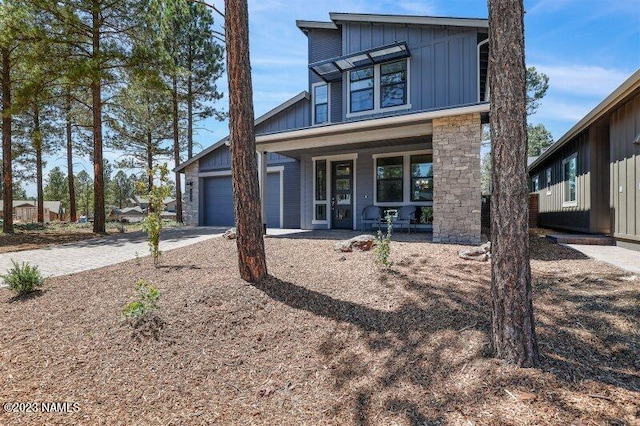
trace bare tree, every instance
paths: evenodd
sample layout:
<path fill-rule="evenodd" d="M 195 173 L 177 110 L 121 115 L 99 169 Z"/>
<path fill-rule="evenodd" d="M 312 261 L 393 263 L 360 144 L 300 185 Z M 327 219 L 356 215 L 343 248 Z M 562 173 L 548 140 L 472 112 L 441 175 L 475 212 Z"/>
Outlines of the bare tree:
<path fill-rule="evenodd" d="M 248 9 L 247 0 L 227 0 L 225 3 L 227 55 L 227 67 L 229 86 L 229 112 L 234 204 L 237 232 L 237 244 L 241 279 L 250 282 L 257 282 L 264 278 L 267 273 L 264 245 L 259 185 L 258 183 L 254 123 L 254 113 L 252 99 L 252 85 L 249 52 L 248 19 Z"/>
<path fill-rule="evenodd" d="M 491 99 L 490 115 L 493 170 L 492 174 L 491 221 L 492 249 L 492 342 L 496 357 L 526 368 L 536 366 L 539 361 L 533 314 L 529 252 L 528 221 L 528 192 L 526 176 L 527 139 L 526 124 L 526 73 L 524 57 L 524 12 L 522 0 L 488 0 L 489 10 L 489 76 Z"/>

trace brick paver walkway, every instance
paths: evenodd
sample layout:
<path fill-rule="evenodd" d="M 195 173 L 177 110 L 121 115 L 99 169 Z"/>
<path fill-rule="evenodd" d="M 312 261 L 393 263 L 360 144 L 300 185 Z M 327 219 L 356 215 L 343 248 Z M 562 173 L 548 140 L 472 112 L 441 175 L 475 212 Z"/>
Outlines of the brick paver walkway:
<path fill-rule="evenodd" d="M 18 262 L 27 262 L 33 265 L 37 265 L 44 277 L 58 276 L 108 266 L 138 257 L 144 257 L 149 255 L 146 235 L 140 231 L 112 236 L 92 239 L 38 249 L 0 254 L 0 274 L 4 274 L 12 265 L 11 260 Z M 218 227 L 182 227 L 163 230 L 160 248 L 163 252 L 200 242 L 220 235 L 227 229 Z M 0 278 L 0 287 L 5 285 Z"/>

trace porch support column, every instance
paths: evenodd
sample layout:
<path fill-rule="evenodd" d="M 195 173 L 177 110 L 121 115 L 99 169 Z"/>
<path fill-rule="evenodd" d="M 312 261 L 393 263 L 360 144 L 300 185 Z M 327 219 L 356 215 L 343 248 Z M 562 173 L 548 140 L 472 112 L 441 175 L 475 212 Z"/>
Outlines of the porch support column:
<path fill-rule="evenodd" d="M 475 113 L 433 119 L 433 152 L 434 194 L 433 241 L 443 243 L 479 244 L 481 239 L 481 203 L 480 172 L 481 117 L 479 113 Z"/>
<path fill-rule="evenodd" d="M 263 228 L 266 235 L 266 210 L 267 178 L 267 152 L 258 152 L 259 179 L 260 188 L 261 206 L 261 216 L 263 224 Z"/>

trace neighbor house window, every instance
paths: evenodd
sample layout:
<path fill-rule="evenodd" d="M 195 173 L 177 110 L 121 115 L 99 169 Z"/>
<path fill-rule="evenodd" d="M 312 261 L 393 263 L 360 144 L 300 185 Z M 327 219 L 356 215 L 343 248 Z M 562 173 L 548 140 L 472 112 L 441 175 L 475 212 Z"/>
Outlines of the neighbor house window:
<path fill-rule="evenodd" d="M 538 192 L 539 190 L 539 176 L 537 175 L 531 179 L 531 192 Z"/>
<path fill-rule="evenodd" d="M 396 156 L 398 157 L 376 158 L 376 188 L 377 202 L 403 202 L 403 156 Z"/>
<path fill-rule="evenodd" d="M 380 65 L 380 107 L 385 108 L 402 105 L 406 104 L 407 92 L 407 60 L 403 60 Z"/>
<path fill-rule="evenodd" d="M 371 110 L 374 108 L 374 67 L 368 67 L 359 70 L 350 72 L 350 112 L 356 112 Z"/>
<path fill-rule="evenodd" d="M 577 199 L 577 153 L 575 153 L 563 160 L 563 205 L 576 205 Z"/>
<path fill-rule="evenodd" d="M 314 124 L 320 124 L 328 122 L 329 107 L 328 84 L 322 84 L 318 85 L 315 85 L 313 89 L 314 101 Z"/>
<path fill-rule="evenodd" d="M 314 220 L 321 221 L 327 221 L 327 160 L 317 160 L 315 163 L 315 170 L 314 183 L 315 187 L 314 214 Z"/>
<path fill-rule="evenodd" d="M 425 154 L 423 155 L 412 155 L 410 158 L 410 165 L 411 180 L 410 182 L 411 194 L 410 201 L 433 201 L 433 177 L 432 156 Z"/>
<path fill-rule="evenodd" d="M 547 193 L 548 195 L 551 194 L 552 178 L 552 170 L 551 168 L 547 168 L 545 172 L 546 184 Z"/>

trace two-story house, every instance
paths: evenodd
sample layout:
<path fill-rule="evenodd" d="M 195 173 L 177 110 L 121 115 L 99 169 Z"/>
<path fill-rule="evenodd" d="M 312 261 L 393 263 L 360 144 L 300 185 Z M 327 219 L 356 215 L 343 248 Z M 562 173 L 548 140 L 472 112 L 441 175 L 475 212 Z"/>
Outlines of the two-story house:
<path fill-rule="evenodd" d="M 309 80 L 306 90 L 255 120 L 256 136 L 263 204 L 263 216 L 268 227 L 315 229 L 360 229 L 363 209 L 369 206 L 394 209 L 410 205 L 412 223 L 432 228 L 434 241 L 476 243 L 480 242 L 480 148 L 482 123 L 487 121 L 489 110 L 487 76 L 488 40 L 488 20 L 482 19 L 331 13 L 329 22 L 297 21 L 297 26 L 308 38 Z M 203 225 L 234 225 L 230 170 L 229 139 L 225 138 L 176 168 L 186 174 L 185 215 L 187 223 Z"/>

